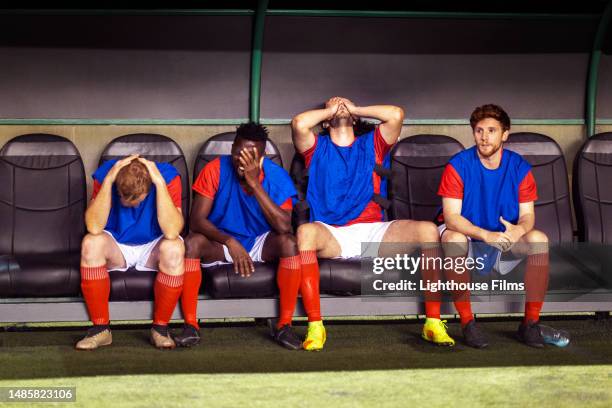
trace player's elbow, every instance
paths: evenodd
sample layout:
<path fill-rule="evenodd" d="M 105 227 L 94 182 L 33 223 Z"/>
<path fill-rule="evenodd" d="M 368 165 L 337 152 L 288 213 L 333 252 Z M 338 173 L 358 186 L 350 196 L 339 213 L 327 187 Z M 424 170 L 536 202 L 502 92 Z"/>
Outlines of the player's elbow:
<path fill-rule="evenodd" d="M 405 112 L 402 108 L 397 106 L 393 106 L 391 114 L 393 120 L 397 122 L 403 122 L 405 116 Z"/>
<path fill-rule="evenodd" d="M 302 133 L 303 132 L 308 129 L 304 122 L 302 118 L 298 115 L 293 118 L 291 122 L 291 126 L 294 131 L 298 134 Z"/>

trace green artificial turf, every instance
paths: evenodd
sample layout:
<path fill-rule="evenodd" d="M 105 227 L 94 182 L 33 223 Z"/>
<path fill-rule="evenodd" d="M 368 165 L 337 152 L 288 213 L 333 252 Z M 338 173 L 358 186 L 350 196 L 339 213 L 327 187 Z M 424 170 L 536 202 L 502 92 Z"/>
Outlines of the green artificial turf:
<path fill-rule="evenodd" d="M 247 323 L 232 327 L 217 325 L 203 327 L 203 343 L 195 348 L 160 352 L 148 344 L 148 328 L 144 326 L 114 328 L 114 345 L 91 352 L 76 352 L 72 346 L 85 332 L 73 327 L 0 332 L 0 386 L 77 386 L 77 402 L 65 406 L 263 406 L 283 404 L 313 406 L 331 402 L 336 406 L 405 406 L 413 403 L 430 406 L 482 405 L 595 406 L 612 406 L 612 320 L 581 319 L 545 322 L 555 327 L 566 329 L 572 334 L 572 344 L 564 349 L 550 347 L 540 350 L 527 347 L 516 341 L 513 336 L 519 321 L 480 321 L 489 336 L 491 345 L 487 350 L 475 350 L 461 344 L 458 323 L 450 324 L 450 332 L 459 342 L 453 349 L 430 346 L 419 339 L 421 324 L 415 321 L 376 321 L 328 322 L 328 341 L 324 351 L 316 353 L 286 351 L 269 340 L 266 327 Z M 300 326 L 296 329 L 303 334 L 306 327 Z"/>

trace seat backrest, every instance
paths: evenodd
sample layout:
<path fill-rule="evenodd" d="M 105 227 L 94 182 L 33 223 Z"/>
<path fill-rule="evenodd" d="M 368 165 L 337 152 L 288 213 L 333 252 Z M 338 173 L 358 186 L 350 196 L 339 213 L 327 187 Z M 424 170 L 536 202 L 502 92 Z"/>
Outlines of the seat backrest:
<path fill-rule="evenodd" d="M 190 186 L 189 176 L 186 161 L 182 150 L 176 142 L 165 136 L 157 134 L 151 134 L 140 133 L 121 136 L 111 141 L 106 147 L 102 153 L 99 161 L 99 165 L 109 160 L 123 158 L 132 154 L 138 154 L 146 159 L 158 162 L 164 162 L 172 164 L 178 171 L 181 177 L 182 187 L 182 210 L 185 221 L 185 231 L 186 231 L 189 212 Z"/>
<path fill-rule="evenodd" d="M 609 183 L 612 178 L 612 132 L 596 134 L 588 139 L 579 151 L 574 162 L 573 177 L 573 193 L 577 219 L 578 231 L 580 241 L 595 243 L 603 243 L 608 244 L 612 243 L 612 190 Z"/>
<path fill-rule="evenodd" d="M 568 243 L 573 241 L 573 232 L 568 180 L 566 165 L 563 153 L 559 145 L 551 138 L 542 134 L 525 132 L 523 133 L 512 133 L 504 144 L 504 148 L 516 152 L 531 164 L 533 173 L 537 186 L 538 199 L 535 203 L 536 222 L 535 227 L 547 234 L 550 243 Z"/>
<path fill-rule="evenodd" d="M 235 137 L 235 132 L 226 132 L 212 136 L 206 141 L 199 150 L 195 161 L 193 177 L 195 182 L 195 180 L 204 166 L 211 161 L 220 156 L 231 154 L 231 150 Z M 270 140 L 268 140 L 265 150 L 265 156 L 282 167 L 283 165 L 280 152 L 276 145 Z"/>
<path fill-rule="evenodd" d="M 84 168 L 79 152 L 71 141 L 59 136 L 47 134 L 29 134 L 16 137 L 6 143 L 0 151 L 0 254 L 10 254 L 14 255 L 64 253 L 78 251 L 85 231 L 84 222 L 84 212 L 86 204 L 86 188 Z"/>
<path fill-rule="evenodd" d="M 441 135 L 423 134 L 408 137 L 398 142 L 391 152 L 391 163 L 392 177 L 389 190 L 389 197 L 391 201 L 389 212 L 390 219 L 404 219 L 433 221 L 441 208 L 442 202 L 437 193 L 442 174 L 447 163 L 450 158 L 464 149 L 462 144 L 449 136 Z"/>

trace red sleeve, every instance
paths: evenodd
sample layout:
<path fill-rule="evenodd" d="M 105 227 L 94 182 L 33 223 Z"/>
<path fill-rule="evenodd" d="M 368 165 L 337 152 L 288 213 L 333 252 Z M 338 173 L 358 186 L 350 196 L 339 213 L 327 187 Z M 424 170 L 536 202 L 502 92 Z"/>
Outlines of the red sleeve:
<path fill-rule="evenodd" d="M 437 194 L 443 197 L 450 198 L 463 199 L 463 193 L 464 187 L 463 182 L 461 178 L 457 172 L 451 164 L 447 164 L 443 173 L 438 192 Z"/>
<path fill-rule="evenodd" d="M 379 126 L 376 126 L 374 137 L 375 154 L 377 163 L 382 163 L 385 155 L 389 152 L 393 145 L 394 144 L 388 144 L 381 134 Z"/>
<path fill-rule="evenodd" d="M 99 181 L 94 179 L 93 182 L 93 189 L 92 193 L 91 200 L 94 200 L 99 192 L 101 188 L 102 185 L 101 184 Z"/>
<path fill-rule="evenodd" d="M 194 191 L 205 197 L 209 198 L 213 201 L 219 187 L 220 171 L 220 159 L 218 158 L 210 162 L 202 169 L 192 187 Z"/>
<path fill-rule="evenodd" d="M 292 200 L 290 196 L 284 203 L 283 202 L 280 206 L 281 209 L 291 211 L 293 208 Z"/>
<path fill-rule="evenodd" d="M 537 188 L 535 180 L 531 171 L 529 171 L 522 181 L 519 186 L 519 203 L 523 203 L 535 201 L 538 199 L 537 192 Z"/>
<path fill-rule="evenodd" d="M 167 184 L 167 188 L 171 198 L 174 204 L 177 208 L 182 208 L 182 189 L 181 180 L 180 176 L 176 176 L 171 182 Z"/>
<path fill-rule="evenodd" d="M 318 140 L 318 136 L 315 136 L 315 142 L 312 147 L 301 153 L 304 159 L 305 165 L 306 168 L 310 167 L 309 166 L 315 151 L 317 144 Z"/>

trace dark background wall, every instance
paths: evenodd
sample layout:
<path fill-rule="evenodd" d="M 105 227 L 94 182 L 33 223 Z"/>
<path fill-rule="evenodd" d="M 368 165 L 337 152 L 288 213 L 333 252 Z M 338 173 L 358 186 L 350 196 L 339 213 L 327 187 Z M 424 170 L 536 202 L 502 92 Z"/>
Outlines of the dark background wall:
<path fill-rule="evenodd" d="M 289 117 L 296 111 L 319 104 L 330 96 L 338 94 L 353 98 L 358 103 L 392 103 L 405 106 L 411 119 L 447 118 L 465 118 L 474 106 L 491 101 L 501 104 L 516 118 L 583 118 L 585 80 L 595 27 L 592 22 L 435 20 L 271 17 L 266 22 L 262 101 L 262 118 Z"/>
<path fill-rule="evenodd" d="M 70 16 L 1 16 L 0 57 L 2 64 L 0 71 L 0 116 L 4 118 L 151 118 L 155 119 L 234 118 L 248 118 L 248 104 L 251 34 L 251 17 L 173 16 Z"/>
<path fill-rule="evenodd" d="M 594 20 L 570 21 L 391 19 L 387 18 L 301 17 L 267 16 L 264 40 L 261 117 L 265 119 L 288 119 L 296 113 L 318 105 L 330 96 L 343 94 L 359 103 L 394 103 L 405 107 L 410 119 L 465 119 L 473 107 L 484 102 L 495 102 L 504 106 L 515 119 L 579 119 L 584 117 L 584 93 L 589 54 L 597 24 Z M 190 16 L 0 16 L 0 90 L 0 118 L 223 119 L 248 118 L 248 102 L 252 17 Z M 612 62 L 605 56 L 601 63 L 598 118 L 612 118 Z"/>

